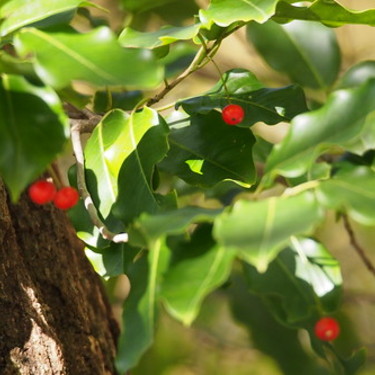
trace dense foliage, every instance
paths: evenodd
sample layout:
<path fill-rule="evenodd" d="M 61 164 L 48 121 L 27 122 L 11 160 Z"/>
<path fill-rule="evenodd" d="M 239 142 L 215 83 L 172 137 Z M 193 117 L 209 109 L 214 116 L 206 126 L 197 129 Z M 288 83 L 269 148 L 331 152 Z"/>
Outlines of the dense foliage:
<path fill-rule="evenodd" d="M 353 11 L 332 0 L 317 0 L 300 3 L 289 0 L 212 0 L 203 10 L 192 0 L 119 0 L 127 25 L 124 29 L 110 30 L 108 13 L 93 3 L 79 0 L 6 0 L 0 2 L 0 73 L 0 174 L 15 202 L 25 189 L 55 162 L 72 140 L 76 163 L 69 172 L 71 184 L 77 186 L 82 199 L 69 213 L 78 235 L 102 261 L 101 274 L 107 278 L 126 273 L 132 288 L 125 303 L 122 332 L 116 365 L 122 374 L 135 366 L 152 343 L 160 306 L 181 323 L 190 325 L 198 315 L 204 298 L 216 289 L 241 282 L 251 295 L 256 294 L 278 323 L 292 330 L 307 330 L 315 355 L 327 361 L 317 361 L 311 373 L 355 374 L 365 360 L 364 350 L 353 346 L 352 353 L 340 352 L 340 344 L 319 340 L 314 333 L 315 323 L 324 316 L 335 316 L 340 307 L 343 283 L 339 264 L 313 232 L 329 212 L 336 211 L 338 220 L 343 220 L 352 237 L 350 221 L 369 226 L 375 225 L 375 116 L 375 61 L 365 61 L 342 72 L 340 50 L 333 28 L 349 24 L 375 25 L 375 9 Z M 245 29 L 248 41 L 269 66 L 284 75 L 289 84 L 283 87 L 269 87 L 239 63 L 237 68 L 222 73 L 214 58 L 223 40 L 240 29 Z M 159 102 L 173 93 L 173 88 L 206 64 L 214 64 L 220 77 L 210 90 L 158 107 Z M 270 125 L 289 124 L 287 134 L 277 145 L 251 129 L 256 122 Z M 222 120 L 221 110 L 229 104 L 240 105 L 244 110 L 243 121 L 230 126 Z M 144 28 L 155 14 L 165 25 L 157 29 Z M 238 311 L 239 299 L 232 304 L 237 317 L 246 321 Z M 297 334 L 289 338 L 295 347 L 301 348 Z M 90 133 L 83 150 L 80 133 Z"/>

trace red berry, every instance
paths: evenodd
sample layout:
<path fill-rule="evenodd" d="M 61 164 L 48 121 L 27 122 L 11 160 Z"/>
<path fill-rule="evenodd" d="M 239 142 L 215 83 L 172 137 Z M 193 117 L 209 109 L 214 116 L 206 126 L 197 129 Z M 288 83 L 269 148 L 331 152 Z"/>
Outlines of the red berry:
<path fill-rule="evenodd" d="M 55 196 L 54 201 L 54 205 L 58 208 L 64 210 L 66 210 L 72 207 L 77 203 L 79 199 L 79 195 L 77 190 L 75 188 L 71 187 L 64 187 L 58 191 Z"/>
<path fill-rule="evenodd" d="M 53 200 L 55 196 L 56 192 L 56 190 L 55 185 L 51 182 L 44 180 L 40 180 L 35 182 L 29 187 L 28 192 L 30 198 L 33 202 L 41 205 L 49 202 Z"/>
<path fill-rule="evenodd" d="M 230 125 L 235 125 L 241 123 L 243 120 L 245 115 L 244 110 L 240 105 L 232 104 L 230 104 L 223 108 L 222 113 L 222 117 L 224 121 L 225 122 Z"/>
<path fill-rule="evenodd" d="M 314 327 L 316 337 L 324 341 L 330 341 L 335 340 L 338 336 L 340 332 L 340 327 L 336 319 L 329 317 L 322 317 L 315 325 L 315 329 Z"/>

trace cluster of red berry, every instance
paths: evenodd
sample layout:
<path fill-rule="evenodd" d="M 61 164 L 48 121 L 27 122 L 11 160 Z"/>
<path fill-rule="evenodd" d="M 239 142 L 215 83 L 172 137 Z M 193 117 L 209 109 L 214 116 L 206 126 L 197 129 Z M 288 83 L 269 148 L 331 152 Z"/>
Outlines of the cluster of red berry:
<path fill-rule="evenodd" d="M 57 190 L 54 184 L 46 180 L 40 180 L 33 183 L 29 188 L 28 193 L 30 198 L 34 203 L 42 205 L 52 201 L 57 208 L 64 210 L 66 210 L 74 206 L 79 201 L 79 196 L 78 192 L 75 188 L 71 187 L 64 187 L 59 190 Z"/>

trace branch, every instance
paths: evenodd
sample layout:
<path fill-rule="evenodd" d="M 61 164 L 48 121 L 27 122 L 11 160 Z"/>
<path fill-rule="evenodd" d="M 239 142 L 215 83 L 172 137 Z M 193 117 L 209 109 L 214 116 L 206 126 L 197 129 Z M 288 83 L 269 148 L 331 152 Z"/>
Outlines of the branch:
<path fill-rule="evenodd" d="M 75 155 L 77 167 L 77 180 L 78 190 L 83 200 L 91 220 L 95 227 L 97 227 L 103 238 L 110 240 L 116 243 L 127 242 L 128 240 L 128 233 L 119 233 L 117 234 L 110 231 L 102 221 L 99 216 L 97 209 L 87 188 L 85 177 L 84 162 L 84 153 L 80 137 L 81 133 L 94 128 L 100 120 L 100 116 L 86 114 L 91 117 L 87 119 L 71 119 L 71 139 L 73 148 Z"/>
<path fill-rule="evenodd" d="M 352 245 L 361 259 L 362 261 L 370 272 L 375 276 L 375 267 L 370 260 L 364 250 L 358 242 L 355 236 L 355 234 L 352 227 L 346 214 L 343 214 L 342 216 L 345 229 L 347 232 L 349 236 L 351 245 Z"/>
<path fill-rule="evenodd" d="M 206 49 L 202 46 L 197 53 L 194 59 L 187 69 L 182 73 L 173 81 L 170 83 L 166 84 L 165 88 L 159 93 L 152 98 L 147 101 L 146 106 L 150 106 L 158 102 L 162 99 L 177 85 L 191 74 L 197 70 L 202 62 L 206 56 Z"/>

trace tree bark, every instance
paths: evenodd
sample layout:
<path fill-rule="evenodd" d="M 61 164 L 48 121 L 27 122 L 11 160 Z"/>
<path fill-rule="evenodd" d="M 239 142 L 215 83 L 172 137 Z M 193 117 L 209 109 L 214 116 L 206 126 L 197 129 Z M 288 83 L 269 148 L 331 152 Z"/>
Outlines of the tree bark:
<path fill-rule="evenodd" d="M 116 374 L 113 363 L 118 332 L 118 328 L 106 298 L 103 286 L 84 254 L 82 245 L 76 236 L 64 212 L 58 210 L 51 205 L 37 206 L 23 196 L 17 204 L 11 204 L 3 184 L 0 180 L 0 375 L 43 375 L 66 374 L 77 375 Z"/>

